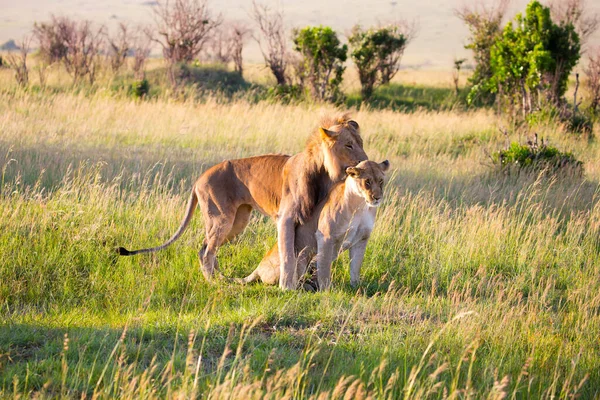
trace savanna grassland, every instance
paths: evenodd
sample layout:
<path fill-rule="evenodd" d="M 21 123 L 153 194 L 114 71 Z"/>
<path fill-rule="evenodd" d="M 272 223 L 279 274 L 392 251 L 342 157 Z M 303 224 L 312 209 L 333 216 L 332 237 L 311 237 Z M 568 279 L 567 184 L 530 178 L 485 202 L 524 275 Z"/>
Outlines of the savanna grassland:
<path fill-rule="evenodd" d="M 299 153 L 322 113 L 336 112 L 332 106 L 290 104 L 206 96 L 201 99 L 173 100 L 163 95 L 140 102 L 102 87 L 92 90 L 59 90 L 60 82 L 50 81 L 48 90 L 17 89 L 7 71 L 0 71 L 0 381 L 1 396 L 132 398 L 149 397 L 276 398 L 481 398 L 600 397 L 600 153 L 598 144 L 566 133 L 560 125 L 538 126 L 537 133 L 584 162 L 585 175 L 498 174 L 491 165 L 489 154 L 506 144 L 493 111 L 416 107 L 399 110 L 355 109 L 352 114 L 362 127 L 366 152 L 372 160 L 390 159 L 392 170 L 363 267 L 361 285 L 356 291 L 349 286 L 348 255 L 344 255 L 334 264 L 333 288 L 329 293 L 287 292 L 260 284 L 245 287 L 223 281 L 211 285 L 203 279 L 197 261 L 204 225 L 198 212 L 184 236 L 167 250 L 151 255 L 117 258 L 114 247 L 136 248 L 159 244 L 170 236 L 180 223 L 191 184 L 205 169 L 222 160 L 274 152 Z M 250 272 L 276 240 L 275 223 L 257 213 L 240 239 L 221 248 L 219 259 L 223 275 L 240 277 Z M 412 93 L 452 92 L 416 83 Z M 509 139 L 525 141 L 515 133 Z"/>

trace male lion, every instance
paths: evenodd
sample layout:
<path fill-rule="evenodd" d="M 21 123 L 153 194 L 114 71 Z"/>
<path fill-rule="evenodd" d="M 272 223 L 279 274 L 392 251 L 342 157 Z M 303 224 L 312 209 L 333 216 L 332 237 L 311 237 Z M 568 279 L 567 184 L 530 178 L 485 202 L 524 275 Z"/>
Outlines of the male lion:
<path fill-rule="evenodd" d="M 281 207 L 284 209 L 283 217 L 286 222 L 288 217 L 292 218 L 292 234 L 283 232 L 285 239 L 294 241 L 294 227 L 309 219 L 315 206 L 326 196 L 333 184 L 345 178 L 345 169 L 367 159 L 357 123 L 344 114 L 338 117 L 322 119 L 319 129 L 310 137 L 304 151 L 293 156 L 281 155 L 266 155 L 222 162 L 205 171 L 193 186 L 185 216 L 180 226 L 170 239 L 160 246 L 132 251 L 119 247 L 118 253 L 125 256 L 162 250 L 178 239 L 187 227 L 198 203 L 205 220 L 205 237 L 199 255 L 201 268 L 205 278 L 210 281 L 218 267 L 216 252 L 223 243 L 231 240 L 244 230 L 249 221 L 251 210 L 255 209 L 275 219 L 282 220 Z M 281 274 L 284 288 L 296 288 L 295 264 Z"/>
<path fill-rule="evenodd" d="M 331 264 L 340 253 L 346 250 L 350 252 L 350 283 L 354 287 L 359 283 L 361 266 L 364 258 L 366 246 L 375 222 L 376 207 L 380 204 L 383 193 L 384 174 L 389 168 L 388 160 L 378 163 L 371 161 L 363 161 L 356 166 L 346 169 L 348 176 L 345 182 L 337 183 L 329 194 L 314 210 L 313 217 L 297 230 L 297 234 L 304 241 L 296 246 L 296 251 L 300 252 L 298 272 L 302 274 L 316 252 L 317 254 L 317 276 L 319 289 L 324 290 L 329 288 L 331 280 Z M 279 281 L 280 269 L 280 259 L 276 245 L 265 256 L 256 269 L 246 278 L 237 280 L 242 284 L 260 280 L 267 284 L 274 284 Z"/>

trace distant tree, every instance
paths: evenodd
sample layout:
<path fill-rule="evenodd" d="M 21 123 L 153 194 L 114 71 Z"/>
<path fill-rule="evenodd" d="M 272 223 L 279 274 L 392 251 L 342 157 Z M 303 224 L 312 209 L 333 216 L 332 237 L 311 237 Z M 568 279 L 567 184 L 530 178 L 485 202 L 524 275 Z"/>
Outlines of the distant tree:
<path fill-rule="evenodd" d="M 69 50 L 68 45 L 69 39 L 73 34 L 75 22 L 66 17 L 57 17 L 52 14 L 50 21 L 34 24 L 33 34 L 38 43 L 39 51 L 40 56 L 49 64 L 59 62 L 63 62 L 66 58 Z"/>
<path fill-rule="evenodd" d="M 361 92 L 364 99 L 370 98 L 376 85 L 388 83 L 399 69 L 401 57 L 409 41 L 409 35 L 401 31 L 400 25 L 391 25 L 383 27 L 364 30 L 358 25 L 353 28 L 349 38 L 351 53 L 350 53 L 358 72 L 361 85 Z"/>
<path fill-rule="evenodd" d="M 169 63 L 168 73 L 172 84 L 176 84 L 174 68 L 175 63 L 189 63 L 199 55 L 211 34 L 222 22 L 221 14 L 214 17 L 208 5 L 208 0 L 165 0 L 158 2 L 153 8 L 155 19 L 156 33 L 149 31 L 151 39 L 162 46 L 164 59 Z"/>
<path fill-rule="evenodd" d="M 551 101 L 556 102 L 563 98 L 567 86 L 568 76 L 579 59 L 579 39 L 572 24 L 558 26 L 551 20 L 549 8 L 544 6 L 537 1 L 532 1 L 527 7 L 525 15 L 517 14 L 513 22 L 509 22 L 504 29 L 501 37 L 496 40 L 491 50 L 491 77 L 487 83 L 492 92 L 498 92 L 512 109 L 521 108 L 524 116 L 530 112 L 542 94 Z"/>
<path fill-rule="evenodd" d="M 494 0 L 491 6 L 487 6 L 483 3 L 478 3 L 455 10 L 455 14 L 463 21 L 469 30 L 470 34 L 467 45 L 465 47 L 473 52 L 473 58 L 475 65 L 473 73 L 469 79 L 472 89 L 468 97 L 469 102 L 480 101 L 486 103 L 491 103 L 494 97 L 489 88 L 484 82 L 488 82 L 492 75 L 491 68 L 491 49 L 497 38 L 501 35 L 502 29 L 502 25 L 510 0 Z"/>
<path fill-rule="evenodd" d="M 286 74 L 289 58 L 287 40 L 285 26 L 282 11 L 272 10 L 267 6 L 260 4 L 253 0 L 253 7 L 251 17 L 257 25 L 258 33 L 253 37 L 258 43 L 264 58 L 266 64 L 269 68 L 274 76 L 278 85 L 286 85 L 288 79 Z"/>
<path fill-rule="evenodd" d="M 207 53 L 210 60 L 217 63 L 228 64 L 232 58 L 232 48 L 231 31 L 230 26 L 223 23 L 214 29 L 207 43 Z"/>
<path fill-rule="evenodd" d="M 341 94 L 340 87 L 343 77 L 343 73 L 345 69 L 344 64 L 347 58 L 347 45 L 341 43 L 335 32 L 329 27 L 317 26 L 319 27 L 307 27 L 300 30 L 295 30 L 293 34 L 293 39 L 295 46 L 295 50 L 300 53 L 303 59 L 303 72 L 307 83 L 313 97 L 319 100 L 338 100 Z"/>
<path fill-rule="evenodd" d="M 87 76 L 90 83 L 94 83 L 99 63 L 98 55 L 102 49 L 105 26 L 95 27 L 91 21 L 85 20 L 77 21 L 64 17 L 58 17 L 52 16 L 49 22 L 34 24 L 34 35 L 38 42 L 41 56 L 43 60 L 50 64 L 57 62 L 62 62 L 67 70 L 72 75 L 74 83 Z"/>
<path fill-rule="evenodd" d="M 151 45 L 151 41 L 149 37 L 144 32 L 144 28 L 138 28 L 136 34 L 133 39 L 132 46 L 132 52 L 133 60 L 132 69 L 137 80 L 141 80 L 145 79 L 145 67 L 147 59 L 150 54 Z"/>
<path fill-rule="evenodd" d="M 11 52 L 6 55 L 4 59 L 4 62 L 14 73 L 15 78 L 19 86 L 26 87 L 29 81 L 29 73 L 27 63 L 27 56 L 30 49 L 31 38 L 26 37 L 19 43 L 17 52 Z"/>
<path fill-rule="evenodd" d="M 251 33 L 251 31 L 243 22 L 238 22 L 231 25 L 231 34 L 230 38 L 231 42 L 231 56 L 234 63 L 234 67 L 236 72 L 241 76 L 243 75 L 243 56 L 242 54 L 244 45 L 247 38 Z"/>
<path fill-rule="evenodd" d="M 126 23 L 120 23 L 117 32 L 114 36 L 108 35 L 107 36 L 109 47 L 109 54 L 111 67 L 114 73 L 118 72 L 125 63 L 127 57 L 131 49 L 131 33 Z"/>

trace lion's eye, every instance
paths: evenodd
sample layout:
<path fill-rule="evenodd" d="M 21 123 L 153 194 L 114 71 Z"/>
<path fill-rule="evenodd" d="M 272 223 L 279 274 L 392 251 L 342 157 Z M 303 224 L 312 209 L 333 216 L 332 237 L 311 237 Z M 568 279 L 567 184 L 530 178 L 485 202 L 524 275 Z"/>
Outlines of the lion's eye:
<path fill-rule="evenodd" d="M 384 185 L 384 181 L 382 180 L 380 180 L 379 183 L 382 187 Z"/>
<path fill-rule="evenodd" d="M 368 189 L 369 187 L 370 189 L 371 183 L 370 179 L 367 179 L 365 183 L 365 185 Z"/>
<path fill-rule="evenodd" d="M 350 143 L 348 144 L 346 144 L 345 147 L 351 150 L 353 149 L 353 145 Z"/>

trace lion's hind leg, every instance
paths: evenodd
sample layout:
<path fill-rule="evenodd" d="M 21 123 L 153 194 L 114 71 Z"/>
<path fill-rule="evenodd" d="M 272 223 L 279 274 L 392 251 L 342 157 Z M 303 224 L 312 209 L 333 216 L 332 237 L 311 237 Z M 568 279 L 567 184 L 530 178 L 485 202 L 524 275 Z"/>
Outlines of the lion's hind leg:
<path fill-rule="evenodd" d="M 200 259 L 200 264 L 203 275 L 207 281 L 211 281 L 215 273 L 218 269 L 218 263 L 216 257 L 217 250 L 227 239 L 234 224 L 236 212 L 236 208 L 219 206 L 210 198 L 206 199 L 202 199 L 201 206 L 205 223 L 205 237 L 203 245 L 198 254 Z"/>
<path fill-rule="evenodd" d="M 237 208 L 232 226 L 226 238 L 227 242 L 231 241 L 245 229 L 249 222 L 251 215 L 252 210 L 252 206 L 247 204 L 243 204 Z"/>

